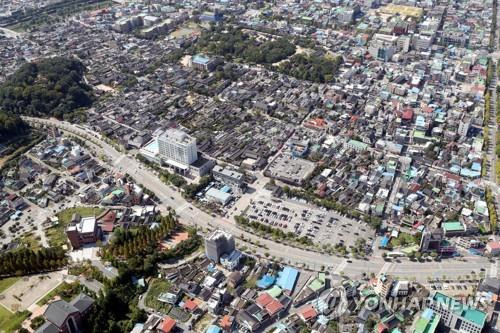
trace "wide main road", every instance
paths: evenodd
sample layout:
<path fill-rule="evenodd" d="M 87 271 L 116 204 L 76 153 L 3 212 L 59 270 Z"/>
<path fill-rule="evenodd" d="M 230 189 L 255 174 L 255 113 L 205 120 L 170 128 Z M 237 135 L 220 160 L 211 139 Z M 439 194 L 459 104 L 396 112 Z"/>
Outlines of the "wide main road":
<path fill-rule="evenodd" d="M 428 262 L 424 263 L 412 262 L 404 259 L 400 262 L 385 262 L 381 257 L 373 257 L 368 261 L 342 258 L 296 248 L 264 239 L 244 231 L 237 227 L 233 221 L 217 217 L 215 218 L 187 202 L 180 193 L 161 182 L 154 172 L 144 167 L 136 160 L 119 151 L 104 141 L 101 135 L 85 127 L 53 119 L 46 119 L 23 117 L 23 119 L 32 124 L 55 127 L 78 136 L 89 141 L 99 154 L 107 156 L 110 166 L 130 175 L 135 181 L 152 191 L 162 202 L 159 209 L 166 210 L 168 206 L 176 210 L 181 222 L 190 225 L 196 225 L 205 228 L 218 228 L 226 231 L 240 238 L 250 239 L 254 243 L 258 242 L 259 246 L 244 244 L 262 256 L 266 253 L 283 262 L 298 266 L 305 265 L 311 269 L 318 270 L 324 268 L 334 275 L 342 273 L 352 277 L 358 277 L 365 273 L 385 273 L 408 278 L 412 277 L 424 283 L 428 277 L 453 277 L 470 275 L 472 271 L 478 273 L 482 270 L 487 271 L 488 275 L 497 276 L 497 263 L 490 263 L 486 258 L 480 257 L 467 258 L 465 262 L 453 259 L 440 262 Z"/>

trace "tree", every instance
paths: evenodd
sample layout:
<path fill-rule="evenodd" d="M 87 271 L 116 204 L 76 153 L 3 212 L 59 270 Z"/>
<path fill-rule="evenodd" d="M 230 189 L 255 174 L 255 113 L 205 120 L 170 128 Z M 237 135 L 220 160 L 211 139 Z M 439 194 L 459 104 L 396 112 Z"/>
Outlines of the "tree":
<path fill-rule="evenodd" d="M 15 135 L 19 135 L 24 133 L 28 129 L 28 125 L 23 121 L 16 115 L 8 114 L 0 110 L 0 140 L 4 140 L 6 141 Z"/>
<path fill-rule="evenodd" d="M 71 118 L 70 113 L 80 118 L 82 114 L 80 108 L 90 106 L 94 99 L 91 88 L 83 82 L 84 65 L 76 59 L 56 57 L 23 64 L 15 73 L 8 77 L 6 81 L 0 85 L 0 109 L 9 114 L 18 115 L 43 116 L 51 116 L 61 119 Z"/>
<path fill-rule="evenodd" d="M 45 323 L 45 320 L 43 316 L 38 316 L 34 318 L 31 321 L 30 327 L 34 330 L 36 330 Z"/>

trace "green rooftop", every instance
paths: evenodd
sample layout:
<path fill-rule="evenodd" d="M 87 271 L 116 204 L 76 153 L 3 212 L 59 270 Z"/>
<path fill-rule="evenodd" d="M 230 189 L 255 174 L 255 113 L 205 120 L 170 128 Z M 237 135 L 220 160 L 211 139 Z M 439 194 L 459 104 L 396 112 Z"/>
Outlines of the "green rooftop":
<path fill-rule="evenodd" d="M 482 327 L 484 324 L 486 317 L 486 313 L 477 309 L 463 304 L 456 300 L 441 293 L 437 292 L 436 293 L 433 298 L 436 302 L 441 303 L 448 307 L 454 313 L 468 321 Z"/>
<path fill-rule="evenodd" d="M 321 289 L 325 287 L 326 276 L 325 273 L 319 273 L 317 278 L 314 279 L 308 286 L 312 291 L 316 292 Z"/>
<path fill-rule="evenodd" d="M 368 145 L 366 143 L 356 140 L 351 139 L 349 142 L 349 144 L 357 149 L 363 150 L 368 148 Z"/>
<path fill-rule="evenodd" d="M 125 192 L 121 189 L 117 189 L 113 191 L 112 190 L 112 194 L 115 196 L 119 196 L 123 194 Z"/>
<path fill-rule="evenodd" d="M 275 285 L 272 288 L 266 291 L 268 294 L 274 298 L 278 298 L 282 293 L 282 289 L 279 286 Z"/>
<path fill-rule="evenodd" d="M 440 315 L 434 312 L 430 309 L 426 309 L 422 315 L 418 320 L 416 323 L 413 333 L 434 333 L 439 323 L 440 317 Z"/>
<path fill-rule="evenodd" d="M 444 222 L 442 226 L 445 232 L 454 232 L 463 231 L 465 230 L 461 222 L 455 221 L 453 222 Z"/>

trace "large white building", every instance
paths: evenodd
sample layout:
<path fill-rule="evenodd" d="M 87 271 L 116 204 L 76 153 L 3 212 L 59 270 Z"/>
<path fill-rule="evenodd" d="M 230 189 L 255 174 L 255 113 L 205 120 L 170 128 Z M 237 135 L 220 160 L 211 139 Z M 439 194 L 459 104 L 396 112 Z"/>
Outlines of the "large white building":
<path fill-rule="evenodd" d="M 195 138 L 178 129 L 168 129 L 158 137 L 159 157 L 166 163 L 175 166 L 179 163 L 179 167 L 185 167 L 190 165 L 196 161 L 198 157 L 196 142 Z"/>

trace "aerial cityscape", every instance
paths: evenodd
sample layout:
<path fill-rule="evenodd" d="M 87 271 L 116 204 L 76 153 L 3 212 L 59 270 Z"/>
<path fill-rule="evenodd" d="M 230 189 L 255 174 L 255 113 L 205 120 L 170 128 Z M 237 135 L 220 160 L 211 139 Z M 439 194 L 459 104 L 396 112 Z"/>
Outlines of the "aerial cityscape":
<path fill-rule="evenodd" d="M 500 226 L 500 130 L 500 32 L 496 0 L 0 0 L 0 333 L 167 333 L 171 332 L 224 333 L 272 332 L 277 333 L 479 333 L 500 332 Z"/>

